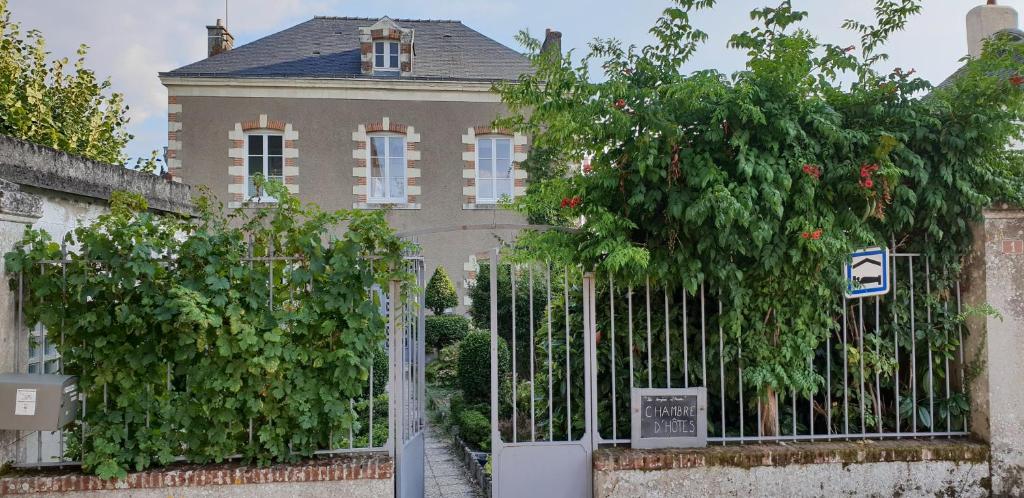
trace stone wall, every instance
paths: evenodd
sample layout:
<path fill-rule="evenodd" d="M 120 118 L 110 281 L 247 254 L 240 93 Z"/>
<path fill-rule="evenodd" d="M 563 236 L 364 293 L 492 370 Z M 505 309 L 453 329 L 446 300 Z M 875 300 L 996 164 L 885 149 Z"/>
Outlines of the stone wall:
<path fill-rule="evenodd" d="M 816 496 L 953 496 L 964 497 L 987 496 L 989 492 L 988 448 L 983 444 L 954 441 L 913 441 L 787 443 L 783 445 L 752 445 L 666 450 L 601 449 L 594 453 L 594 498 L 628 497 L 727 496 L 756 497 L 780 496 L 793 497 Z"/>
<path fill-rule="evenodd" d="M 1003 207 L 986 211 L 983 223 L 975 226 L 973 251 L 967 265 L 963 286 L 964 300 L 969 309 L 990 306 L 997 314 L 973 314 L 968 319 L 969 334 L 965 339 L 971 398 L 971 431 L 974 436 L 990 444 L 991 452 L 992 491 L 994 496 L 1024 496 L 1024 390 L 1020 387 L 1024 378 L 1024 302 L 1024 210 Z"/>

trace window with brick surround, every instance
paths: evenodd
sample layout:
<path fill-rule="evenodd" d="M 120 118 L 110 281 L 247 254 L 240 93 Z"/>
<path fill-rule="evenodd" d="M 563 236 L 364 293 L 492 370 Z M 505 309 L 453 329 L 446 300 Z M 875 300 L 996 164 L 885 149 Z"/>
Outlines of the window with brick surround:
<path fill-rule="evenodd" d="M 274 198 L 256 188 L 254 179 L 261 174 L 268 181 L 284 182 L 283 168 L 284 164 L 283 143 L 283 138 L 282 134 L 260 133 L 248 133 L 246 137 L 246 191 L 248 197 L 258 202 L 275 202 Z"/>
<path fill-rule="evenodd" d="M 478 203 L 495 203 L 506 197 L 512 197 L 514 192 L 514 183 L 512 138 L 504 136 L 485 136 L 477 138 L 476 149 L 476 198 Z"/>
<path fill-rule="evenodd" d="M 407 191 L 406 137 L 401 135 L 390 134 L 374 134 L 369 136 L 369 168 L 368 203 L 402 204 L 407 202 Z"/>
<path fill-rule="evenodd" d="M 374 44 L 374 70 L 399 71 L 399 42 L 377 41 Z"/>

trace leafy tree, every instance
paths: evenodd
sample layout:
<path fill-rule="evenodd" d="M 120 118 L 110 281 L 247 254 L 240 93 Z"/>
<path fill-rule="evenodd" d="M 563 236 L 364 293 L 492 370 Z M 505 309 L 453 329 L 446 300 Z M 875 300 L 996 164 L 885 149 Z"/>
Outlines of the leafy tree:
<path fill-rule="evenodd" d="M 843 26 L 860 34 L 859 46 L 843 47 L 826 41 L 799 25 L 807 17 L 788 2 L 750 12 L 755 26 L 730 38 L 729 45 L 748 54 L 747 68 L 730 75 L 710 69 L 684 74 L 681 69 L 708 36 L 689 22 L 693 11 L 715 7 L 715 0 L 677 0 L 653 26 L 654 45 L 625 47 L 613 39 L 596 39 L 582 60 L 539 52 L 540 43 L 524 33 L 519 38 L 533 54 L 536 72 L 497 89 L 516 115 L 497 124 L 532 134 L 535 146 L 553 157 L 592 157 L 590 171 L 542 178 L 514 206 L 527 216 L 581 229 L 527 234 L 520 239 L 519 251 L 613 273 L 623 285 L 650 278 L 656 285 L 694 293 L 704 284 L 723 302 L 722 330 L 738 348 L 727 348 L 721 360 L 745 365 L 742 384 L 757 390 L 766 410 L 763 433 L 774 434 L 775 393 L 795 391 L 809 396 L 826 384 L 813 367 L 814 356 L 841 316 L 837 296 L 844 284 L 839 270 L 846 255 L 859 246 L 884 246 L 928 258 L 932 266 L 955 276 L 971 242 L 970 226 L 994 200 L 1022 201 L 1022 156 L 1007 147 L 1022 138 L 1020 122 L 1024 115 L 1024 78 L 1019 74 L 1024 48 L 1003 38 L 990 42 L 981 58 L 968 61 L 956 79 L 939 89 L 901 69 L 879 70 L 886 57 L 878 49 L 922 7 L 919 0 L 877 0 L 874 25 L 848 21 Z M 945 331 L 946 324 L 919 331 L 936 350 L 955 351 L 957 344 Z M 931 360 L 935 366 L 955 359 L 945 352 Z M 602 68 L 602 78 L 591 78 L 591 67 Z"/>
<path fill-rule="evenodd" d="M 44 38 L 40 32 L 33 30 L 23 33 L 20 24 L 11 20 L 11 14 L 7 8 L 8 0 L 0 0 L 0 133 L 50 147 L 90 159 L 113 164 L 122 164 L 127 160 L 122 150 L 133 137 L 125 130 L 128 123 L 127 108 L 120 93 L 106 93 L 111 85 L 110 80 L 99 81 L 93 71 L 86 66 L 85 58 L 87 47 L 82 44 L 76 52 L 76 60 L 72 63 L 65 57 L 49 61 Z M 139 166 L 152 170 L 155 165 L 155 156 Z"/>
<path fill-rule="evenodd" d="M 458 304 L 458 299 L 455 287 L 443 266 L 438 266 L 432 275 L 425 291 L 425 302 L 427 307 L 436 315 L 444 314 L 447 309 L 456 307 Z"/>

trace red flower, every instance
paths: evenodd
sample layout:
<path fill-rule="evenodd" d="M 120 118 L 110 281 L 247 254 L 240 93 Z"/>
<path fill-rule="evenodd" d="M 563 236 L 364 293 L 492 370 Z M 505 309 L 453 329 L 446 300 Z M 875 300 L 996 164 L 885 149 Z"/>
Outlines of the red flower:
<path fill-rule="evenodd" d="M 614 108 L 622 110 L 621 109 L 625 108 L 626 104 L 624 99 L 617 99 L 614 104 Z"/>
<path fill-rule="evenodd" d="M 590 163 L 585 163 L 583 166 L 583 172 L 586 174 L 588 174 L 592 172 L 592 167 Z"/>
<path fill-rule="evenodd" d="M 819 179 L 821 174 L 820 168 L 814 165 L 809 164 L 805 164 L 802 169 L 804 173 L 814 177 L 814 178 Z"/>
<path fill-rule="evenodd" d="M 853 45 L 846 47 L 843 51 L 848 53 L 851 52 L 855 50 L 855 46 Z"/>
<path fill-rule="evenodd" d="M 806 232 L 802 232 L 801 237 L 805 239 L 808 239 L 811 235 L 810 233 L 805 231 Z"/>
<path fill-rule="evenodd" d="M 811 237 L 815 240 L 816 240 L 820 239 L 822 234 L 822 230 L 820 229 L 818 229 L 813 232 Z"/>
<path fill-rule="evenodd" d="M 1015 86 L 1021 86 L 1024 82 L 1024 77 L 1018 74 L 1013 76 L 1009 79 L 1011 83 Z"/>
<path fill-rule="evenodd" d="M 578 196 L 574 196 L 569 202 L 569 206 L 572 208 L 575 208 L 581 205 L 581 200 Z"/>
<path fill-rule="evenodd" d="M 569 205 L 569 201 L 570 202 L 568 198 L 563 198 L 561 202 L 561 208 L 565 208 Z"/>
<path fill-rule="evenodd" d="M 863 181 L 863 186 L 866 188 L 872 188 L 873 186 L 873 180 L 869 178 Z"/>

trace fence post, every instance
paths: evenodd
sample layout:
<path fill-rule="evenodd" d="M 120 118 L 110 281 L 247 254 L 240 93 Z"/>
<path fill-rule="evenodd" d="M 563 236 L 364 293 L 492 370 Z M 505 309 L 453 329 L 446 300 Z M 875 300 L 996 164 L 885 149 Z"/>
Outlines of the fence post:
<path fill-rule="evenodd" d="M 1000 316 L 973 316 L 967 321 L 969 333 L 965 339 L 967 368 L 976 374 L 968 376 L 971 407 L 970 428 L 972 434 L 990 444 L 991 489 L 993 496 L 1021 496 L 1024 492 L 1024 391 L 1019 388 L 1024 375 L 1024 364 L 1019 360 L 1024 354 L 1024 267 L 1024 210 L 1004 207 L 985 211 L 984 220 L 974 226 L 974 246 L 964 270 L 961 289 L 965 307 L 975 307 L 987 304 L 995 309 Z"/>
<path fill-rule="evenodd" d="M 500 437 L 500 432 L 498 426 L 498 393 L 499 389 L 498 376 L 498 302 L 498 275 L 499 267 L 498 263 L 500 248 L 494 248 L 489 261 L 490 268 L 489 284 L 490 288 L 490 367 L 490 376 L 491 392 L 490 401 L 491 409 L 490 418 L 492 451 L 495 451 Z"/>
<path fill-rule="evenodd" d="M 401 311 L 402 306 L 401 287 L 399 280 L 391 280 L 389 284 L 388 306 L 389 332 L 389 377 L 387 390 L 389 397 L 389 441 L 388 450 L 394 461 L 398 462 L 403 438 L 403 432 L 402 393 L 404 388 L 401 381 L 402 377 L 403 359 Z"/>
<path fill-rule="evenodd" d="M 586 272 L 583 277 L 583 292 L 584 332 L 585 336 L 584 347 L 584 378 L 589 380 L 584 393 L 585 419 L 585 426 L 588 430 L 585 436 L 592 451 L 597 449 L 597 400 L 596 389 L 597 383 L 596 320 L 596 307 L 595 274 L 591 272 Z"/>

